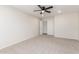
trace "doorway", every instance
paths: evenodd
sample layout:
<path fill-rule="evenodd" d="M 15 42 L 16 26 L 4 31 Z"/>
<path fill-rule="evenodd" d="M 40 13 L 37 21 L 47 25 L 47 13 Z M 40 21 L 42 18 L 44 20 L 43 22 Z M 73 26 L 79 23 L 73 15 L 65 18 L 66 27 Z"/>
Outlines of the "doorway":
<path fill-rule="evenodd" d="M 41 20 L 40 21 L 40 35 L 54 35 L 54 18 L 45 18 Z"/>

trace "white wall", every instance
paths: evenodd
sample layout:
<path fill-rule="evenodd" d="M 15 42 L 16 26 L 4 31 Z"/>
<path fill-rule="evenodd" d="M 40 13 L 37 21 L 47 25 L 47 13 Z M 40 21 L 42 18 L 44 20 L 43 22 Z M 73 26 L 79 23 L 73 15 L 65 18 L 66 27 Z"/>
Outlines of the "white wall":
<path fill-rule="evenodd" d="M 47 31 L 48 35 L 54 35 L 56 37 L 67 38 L 71 39 L 75 39 L 79 40 L 79 13 L 77 12 L 78 13 L 74 12 L 76 13 L 66 13 L 57 15 L 54 17 L 48 17 L 43 19 L 43 20 L 47 20 Z M 43 29 L 42 27 L 41 29 Z M 42 26 L 42 25 L 41 24 L 41 26 Z M 45 31 L 46 31 L 46 30 L 45 29 Z"/>
<path fill-rule="evenodd" d="M 38 18 L 25 14 L 18 10 L 9 6 L 0 6 L 0 49 L 11 45 L 22 41 L 25 40 L 26 40 L 39 35 L 39 22 Z"/>
<path fill-rule="evenodd" d="M 79 11 L 78 13 L 78 18 L 77 23 L 78 25 L 77 26 L 78 28 L 77 29 L 78 35 L 77 36 L 79 41 Z"/>
<path fill-rule="evenodd" d="M 79 39 L 79 28 L 78 30 L 79 26 L 78 28 L 79 24 L 79 20 L 78 16 L 79 18 L 78 13 L 65 13 L 67 14 L 63 14 L 61 15 L 55 16 L 55 36 L 58 37 L 68 38 L 73 39 Z"/>

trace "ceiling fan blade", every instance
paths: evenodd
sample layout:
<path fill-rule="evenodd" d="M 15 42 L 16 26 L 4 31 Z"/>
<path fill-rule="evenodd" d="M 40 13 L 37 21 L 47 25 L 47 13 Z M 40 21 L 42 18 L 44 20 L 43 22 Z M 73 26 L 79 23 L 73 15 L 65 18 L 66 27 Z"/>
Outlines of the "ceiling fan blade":
<path fill-rule="evenodd" d="M 45 9 L 50 9 L 54 7 L 52 6 L 51 6 Z"/>
<path fill-rule="evenodd" d="M 42 9 L 41 5 L 38 5 L 38 6 L 42 11 L 43 7 Z"/>
<path fill-rule="evenodd" d="M 44 11 L 50 13 L 52 12 L 50 11 Z"/>
<path fill-rule="evenodd" d="M 34 10 L 34 12 L 39 11 L 43 11 L 41 10 Z"/>

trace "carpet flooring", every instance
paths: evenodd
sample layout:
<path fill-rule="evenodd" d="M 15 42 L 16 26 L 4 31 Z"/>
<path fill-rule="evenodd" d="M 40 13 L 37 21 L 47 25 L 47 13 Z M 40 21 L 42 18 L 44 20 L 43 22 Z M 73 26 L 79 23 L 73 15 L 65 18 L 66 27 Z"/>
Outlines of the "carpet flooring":
<path fill-rule="evenodd" d="M 79 52 L 79 41 L 71 39 L 59 38 L 58 38 L 51 36 L 39 36 L 28 40 L 26 40 L 17 44 L 11 46 L 0 50 L 0 54 L 78 54 Z"/>

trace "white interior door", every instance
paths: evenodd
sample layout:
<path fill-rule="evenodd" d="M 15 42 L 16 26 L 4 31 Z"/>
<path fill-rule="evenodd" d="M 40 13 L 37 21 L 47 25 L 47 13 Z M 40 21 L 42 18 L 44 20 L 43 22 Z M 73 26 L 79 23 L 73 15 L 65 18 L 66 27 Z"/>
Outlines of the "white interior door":
<path fill-rule="evenodd" d="M 43 22 L 44 21 L 40 20 L 40 35 L 42 35 L 43 31 Z"/>
<path fill-rule="evenodd" d="M 54 35 L 54 20 L 55 19 L 51 18 L 47 20 L 47 34 L 50 35 Z"/>
<path fill-rule="evenodd" d="M 47 21 L 43 21 L 43 34 L 47 34 Z"/>

